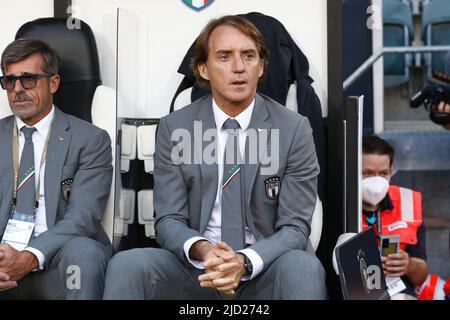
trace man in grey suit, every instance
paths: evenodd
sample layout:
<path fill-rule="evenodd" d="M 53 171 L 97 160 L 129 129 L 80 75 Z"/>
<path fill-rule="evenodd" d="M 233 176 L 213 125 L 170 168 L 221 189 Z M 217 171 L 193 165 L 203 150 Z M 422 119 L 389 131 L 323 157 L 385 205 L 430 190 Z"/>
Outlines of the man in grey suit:
<path fill-rule="evenodd" d="M 110 262 L 107 273 L 104 299 L 324 299 L 326 295 L 324 271 L 309 242 L 310 226 L 317 196 L 316 187 L 319 170 L 310 126 L 307 119 L 283 107 L 269 98 L 256 93 L 256 88 L 267 67 L 268 54 L 262 35 L 252 23 L 238 16 L 224 16 L 209 23 L 196 40 L 196 53 L 192 65 L 198 82 L 209 87 L 213 93 L 161 119 L 156 138 L 154 202 L 156 217 L 156 236 L 161 249 L 153 248 L 137 249 L 118 253 Z"/>
<path fill-rule="evenodd" d="M 8 45 L 2 54 L 1 65 L 3 75 L 0 79 L 2 88 L 7 90 L 8 99 L 13 115 L 0 120 L 0 227 L 0 299 L 100 299 L 103 294 L 105 273 L 112 250 L 109 240 L 100 223 L 108 198 L 112 177 L 112 160 L 110 139 L 106 131 L 97 128 L 87 122 L 65 114 L 53 105 L 53 97 L 59 86 L 58 64 L 60 60 L 53 49 L 43 42 L 32 39 L 19 39 Z M 25 180 L 20 177 L 20 172 L 28 160 L 30 164 Z M 21 224 L 32 226 L 21 230 Z"/>

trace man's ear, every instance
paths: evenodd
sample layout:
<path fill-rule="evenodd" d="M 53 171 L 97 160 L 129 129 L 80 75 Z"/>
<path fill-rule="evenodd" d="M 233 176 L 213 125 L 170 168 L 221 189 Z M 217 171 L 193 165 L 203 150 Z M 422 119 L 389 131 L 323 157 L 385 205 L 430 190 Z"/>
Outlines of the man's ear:
<path fill-rule="evenodd" d="M 201 77 L 204 79 L 209 81 L 210 80 L 209 77 L 207 68 L 206 64 L 200 64 L 198 67 L 198 71 Z"/>
<path fill-rule="evenodd" d="M 51 94 L 54 95 L 58 89 L 59 87 L 60 81 L 60 77 L 59 75 L 55 75 L 50 78 L 50 80 L 49 85 Z"/>
<path fill-rule="evenodd" d="M 392 183 L 391 179 L 392 180 L 393 171 L 392 166 L 391 166 L 389 170 L 389 179 L 388 180 L 390 184 Z"/>
<path fill-rule="evenodd" d="M 264 60 L 260 60 L 259 67 L 259 69 L 258 74 L 259 78 L 263 75 L 264 71 Z"/>

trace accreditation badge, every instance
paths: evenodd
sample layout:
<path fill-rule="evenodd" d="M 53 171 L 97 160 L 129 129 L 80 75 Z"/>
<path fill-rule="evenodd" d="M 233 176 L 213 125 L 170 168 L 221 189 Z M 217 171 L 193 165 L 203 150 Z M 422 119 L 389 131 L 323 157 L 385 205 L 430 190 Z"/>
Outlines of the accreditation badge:
<path fill-rule="evenodd" d="M 405 288 L 406 290 L 406 286 L 400 277 L 396 277 L 386 276 L 385 278 L 387 286 L 388 286 L 388 291 L 391 297 L 396 294 L 402 292 Z"/>
<path fill-rule="evenodd" d="M 33 234 L 35 225 L 34 219 L 33 215 L 23 214 L 15 212 L 11 216 L 13 217 L 8 220 L 1 242 L 1 244 L 7 243 L 16 250 L 20 251 L 27 247 L 30 240 Z"/>

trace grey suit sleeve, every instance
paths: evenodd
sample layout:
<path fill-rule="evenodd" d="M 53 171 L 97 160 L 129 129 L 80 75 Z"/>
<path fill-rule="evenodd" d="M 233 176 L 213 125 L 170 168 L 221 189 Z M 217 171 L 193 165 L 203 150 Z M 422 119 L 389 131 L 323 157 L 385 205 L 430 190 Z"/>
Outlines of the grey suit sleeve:
<path fill-rule="evenodd" d="M 74 174 L 72 187 L 70 197 L 62 219 L 55 224 L 52 228 L 41 234 L 29 244 L 29 247 L 35 248 L 42 252 L 46 258 L 46 264 L 65 243 L 74 238 L 82 236 L 87 237 L 91 237 L 99 231 L 101 227 L 101 219 L 103 215 L 109 195 L 112 178 L 112 162 L 111 141 L 108 134 L 103 130 L 97 130 L 95 134 L 87 142 L 84 148 L 80 148 L 79 159 L 79 166 Z"/>
<path fill-rule="evenodd" d="M 288 154 L 284 176 L 282 177 L 275 227 L 276 232 L 270 236 L 263 239 L 259 240 L 248 248 L 255 250 L 261 257 L 264 262 L 264 270 L 275 260 L 283 254 L 290 250 L 299 249 L 305 250 L 307 246 L 311 229 L 311 222 L 317 198 L 317 177 L 320 171 L 316 155 L 315 148 L 312 136 L 312 131 L 307 118 L 302 118 L 299 122 L 295 130 L 295 134 L 290 148 Z"/>
<path fill-rule="evenodd" d="M 166 119 L 162 118 L 159 125 L 157 133 L 154 163 L 155 161 L 154 174 L 154 205 L 156 216 L 156 223 L 155 225 L 157 242 L 164 248 L 176 254 L 179 258 L 187 263 L 187 259 L 184 255 L 183 246 L 186 241 L 193 237 L 203 237 L 197 230 L 189 228 L 188 223 L 189 212 L 188 211 L 188 188 L 185 182 L 179 165 L 173 162 L 171 157 L 172 151 L 175 145 L 171 140 L 171 134 Z"/>

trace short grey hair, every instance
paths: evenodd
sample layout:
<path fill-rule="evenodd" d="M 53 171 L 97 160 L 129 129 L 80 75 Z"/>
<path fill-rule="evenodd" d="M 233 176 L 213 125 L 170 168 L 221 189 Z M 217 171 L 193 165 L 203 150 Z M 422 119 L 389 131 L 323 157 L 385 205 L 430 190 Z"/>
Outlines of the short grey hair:
<path fill-rule="evenodd" d="M 60 58 L 54 49 L 44 42 L 40 40 L 34 39 L 25 39 L 21 38 L 23 39 L 18 39 L 10 43 L 5 49 L 2 54 L 1 61 L 1 67 L 3 75 L 5 75 L 7 65 L 13 63 L 21 61 L 36 53 L 40 53 L 42 57 L 44 62 L 42 68 L 43 72 L 56 75 L 58 74 Z"/>

